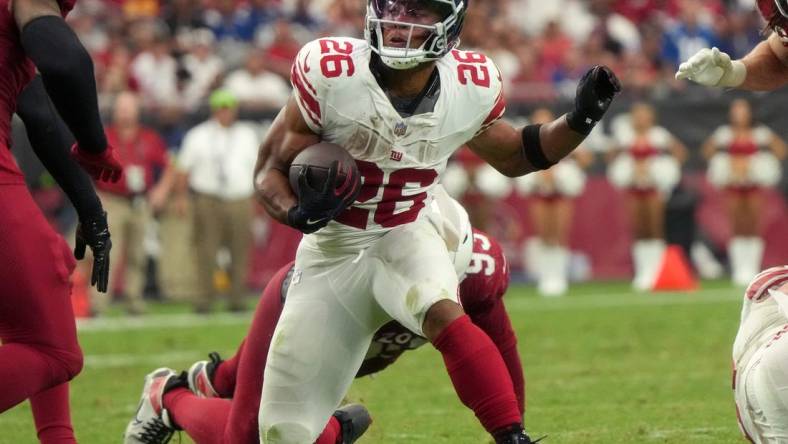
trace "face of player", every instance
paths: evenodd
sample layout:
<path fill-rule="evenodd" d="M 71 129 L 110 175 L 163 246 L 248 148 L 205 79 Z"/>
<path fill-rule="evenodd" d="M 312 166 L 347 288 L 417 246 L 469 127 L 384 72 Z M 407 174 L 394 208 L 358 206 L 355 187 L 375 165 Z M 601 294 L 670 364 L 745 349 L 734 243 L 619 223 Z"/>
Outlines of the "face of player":
<path fill-rule="evenodd" d="M 750 126 L 752 120 L 750 104 L 746 101 L 740 99 L 735 101 L 731 104 L 729 116 L 732 125 L 739 127 L 746 127 Z"/>
<path fill-rule="evenodd" d="M 446 8 L 435 2 L 420 0 L 376 0 L 374 4 L 379 18 L 403 23 L 401 25 L 384 23 L 382 27 L 383 37 L 383 46 L 390 47 L 405 48 L 408 44 L 408 40 L 410 36 L 409 48 L 419 48 L 432 33 L 430 29 L 418 26 L 412 27 L 406 25 L 410 24 L 426 26 L 432 26 L 441 21 L 447 14 Z"/>

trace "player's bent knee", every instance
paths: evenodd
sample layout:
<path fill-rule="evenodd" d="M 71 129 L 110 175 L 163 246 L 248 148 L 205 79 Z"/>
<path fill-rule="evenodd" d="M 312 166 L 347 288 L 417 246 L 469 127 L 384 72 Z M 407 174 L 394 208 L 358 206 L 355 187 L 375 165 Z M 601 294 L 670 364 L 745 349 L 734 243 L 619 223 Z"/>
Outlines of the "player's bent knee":
<path fill-rule="evenodd" d="M 57 356 L 58 360 L 61 364 L 67 381 L 69 381 L 78 375 L 83 368 L 84 362 L 83 354 L 78 347 L 76 350 L 60 351 Z"/>
<path fill-rule="evenodd" d="M 75 377 L 80 373 L 84 366 L 84 359 L 83 355 L 81 351 L 78 353 L 74 353 L 68 360 L 66 365 L 67 373 L 69 376 L 69 381 Z"/>
<path fill-rule="evenodd" d="M 449 325 L 464 314 L 460 305 L 453 301 L 446 299 L 433 304 L 427 311 L 423 325 L 423 330 L 428 339 L 432 341 Z"/>
<path fill-rule="evenodd" d="M 273 424 L 265 424 L 261 423 L 259 431 L 261 444 L 312 444 L 316 438 L 316 434 L 308 427 L 303 424 L 282 422 Z"/>

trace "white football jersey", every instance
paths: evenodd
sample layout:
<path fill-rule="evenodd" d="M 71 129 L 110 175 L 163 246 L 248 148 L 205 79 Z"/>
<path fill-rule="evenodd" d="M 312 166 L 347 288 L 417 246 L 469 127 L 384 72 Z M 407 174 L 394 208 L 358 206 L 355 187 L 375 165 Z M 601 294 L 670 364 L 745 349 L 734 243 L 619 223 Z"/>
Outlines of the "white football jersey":
<path fill-rule="evenodd" d="M 785 334 L 788 329 L 788 301 L 777 301 L 767 290 L 778 288 L 788 282 L 788 266 L 769 268 L 756 276 L 745 292 L 740 324 L 733 348 L 733 360 L 736 368 L 747 363 L 752 355 L 762 347 L 767 346 L 775 336 Z"/>
<path fill-rule="evenodd" d="M 372 51 L 365 40 L 341 37 L 320 38 L 307 44 L 299 51 L 291 71 L 291 81 L 301 114 L 311 129 L 325 141 L 343 146 L 356 160 L 363 182 L 362 190 L 354 204 L 324 228 L 307 238 L 324 248 L 362 247 L 396 226 L 415 221 L 431 201 L 431 191 L 438 181 L 454 151 L 501 117 L 505 108 L 500 75 L 493 62 L 481 53 L 454 50 L 436 62 L 440 80 L 440 91 L 433 111 L 403 118 L 392 105 L 369 68 Z"/>

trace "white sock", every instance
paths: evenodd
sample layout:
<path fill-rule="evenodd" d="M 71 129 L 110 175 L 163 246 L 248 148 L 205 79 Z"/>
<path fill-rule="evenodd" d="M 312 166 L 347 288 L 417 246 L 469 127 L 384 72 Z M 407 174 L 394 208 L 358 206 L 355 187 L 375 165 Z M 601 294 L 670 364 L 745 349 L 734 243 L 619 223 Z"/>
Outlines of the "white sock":
<path fill-rule="evenodd" d="M 632 246 L 633 272 L 633 288 L 640 290 L 646 290 L 644 279 L 645 266 L 647 261 L 646 259 L 648 247 L 648 240 L 636 240 Z"/>
<path fill-rule="evenodd" d="M 728 247 L 728 254 L 731 271 L 731 277 L 733 282 L 737 285 L 742 286 L 746 286 L 751 278 L 747 269 L 747 260 L 748 252 L 747 237 L 739 236 L 733 236 L 729 242 Z"/>
<path fill-rule="evenodd" d="M 559 296 L 565 293 L 568 287 L 566 275 L 567 271 L 568 253 L 566 249 L 561 246 L 551 245 L 545 245 L 542 256 L 543 260 L 541 269 L 543 269 L 539 276 L 539 289 L 540 293 L 546 296 Z"/>
<path fill-rule="evenodd" d="M 760 270 L 764 249 L 764 241 L 759 237 L 754 236 L 746 238 L 745 268 L 747 276 L 747 282 L 751 281 L 756 276 Z"/>
<path fill-rule="evenodd" d="M 651 290 L 657 278 L 663 260 L 666 247 L 666 242 L 662 239 L 649 239 L 647 245 L 646 262 L 644 274 L 644 281 L 647 289 Z"/>
<path fill-rule="evenodd" d="M 544 245 L 542 241 L 537 237 L 531 237 L 526 240 L 524 244 L 522 257 L 531 278 L 537 280 L 540 278 L 542 266 Z"/>

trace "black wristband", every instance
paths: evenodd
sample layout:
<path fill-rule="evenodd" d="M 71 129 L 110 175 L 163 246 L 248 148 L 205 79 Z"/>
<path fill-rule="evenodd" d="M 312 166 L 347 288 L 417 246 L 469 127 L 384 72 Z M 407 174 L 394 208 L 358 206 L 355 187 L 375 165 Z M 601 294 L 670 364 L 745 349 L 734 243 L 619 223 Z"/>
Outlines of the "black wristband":
<path fill-rule="evenodd" d="M 589 117 L 584 113 L 578 110 L 570 111 L 566 116 L 566 120 L 569 127 L 575 132 L 588 136 L 598 122 Z"/>
<path fill-rule="evenodd" d="M 541 145 L 540 136 L 540 132 L 541 124 L 536 124 L 534 125 L 527 125 L 521 130 L 522 138 L 522 154 L 533 166 L 541 170 L 548 169 L 556 163 L 549 160 L 544 153 Z"/>

